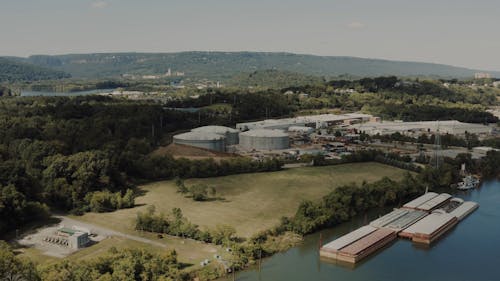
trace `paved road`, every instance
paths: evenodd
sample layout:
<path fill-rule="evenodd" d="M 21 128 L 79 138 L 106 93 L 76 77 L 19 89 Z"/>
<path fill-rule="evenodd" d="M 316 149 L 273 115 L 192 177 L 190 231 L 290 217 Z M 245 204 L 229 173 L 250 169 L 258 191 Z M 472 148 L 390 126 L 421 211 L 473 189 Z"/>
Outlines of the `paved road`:
<path fill-rule="evenodd" d="M 109 236 L 114 236 L 121 237 L 140 242 L 163 248 L 166 248 L 166 245 L 156 241 L 141 237 L 120 232 L 103 227 L 73 219 L 65 216 L 53 216 L 61 220 L 60 224 L 70 227 L 74 225 L 89 229 L 93 232 L 95 232 L 100 235 Z"/>

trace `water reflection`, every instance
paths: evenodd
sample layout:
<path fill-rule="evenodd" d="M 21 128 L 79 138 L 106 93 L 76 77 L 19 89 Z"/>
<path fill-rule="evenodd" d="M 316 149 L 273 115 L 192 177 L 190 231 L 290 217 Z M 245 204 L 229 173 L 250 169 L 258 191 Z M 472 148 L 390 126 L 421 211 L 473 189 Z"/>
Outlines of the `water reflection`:
<path fill-rule="evenodd" d="M 320 233 L 316 233 L 305 238 L 303 244 L 284 253 L 276 255 L 264 261 L 260 273 L 255 267 L 251 270 L 238 273 L 236 280 L 258 281 L 299 281 L 308 280 L 315 281 L 348 280 L 415 281 L 419 280 L 462 281 L 476 280 L 481 281 L 500 280 L 500 181 L 491 181 L 483 184 L 481 188 L 473 191 L 457 193 L 455 196 L 478 202 L 481 207 L 462 221 L 449 232 L 429 247 L 422 247 L 407 240 L 398 239 L 361 262 L 355 266 L 342 264 L 336 262 L 320 260 L 318 252 Z M 321 232 L 323 243 L 331 241 L 386 213 L 390 210 L 378 210 L 362 215 L 347 223 Z"/>

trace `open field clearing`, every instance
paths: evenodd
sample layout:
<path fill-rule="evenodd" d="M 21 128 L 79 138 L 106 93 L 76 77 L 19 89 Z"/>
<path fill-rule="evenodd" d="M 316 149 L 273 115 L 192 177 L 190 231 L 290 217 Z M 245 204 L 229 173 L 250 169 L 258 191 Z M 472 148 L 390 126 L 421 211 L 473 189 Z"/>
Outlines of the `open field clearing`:
<path fill-rule="evenodd" d="M 188 265 L 193 265 L 197 266 L 201 260 L 213 257 L 214 253 L 223 254 L 223 250 L 216 246 L 195 241 L 168 237 L 161 239 L 156 239 L 161 243 L 165 244 L 165 248 L 156 247 L 156 246 L 121 237 L 111 236 L 94 245 L 82 249 L 65 257 L 64 260 L 79 261 L 95 258 L 107 253 L 110 248 L 114 247 L 118 249 L 143 249 L 147 251 L 158 253 L 173 249 L 177 251 L 179 261 Z M 27 257 L 37 263 L 42 264 L 54 262 L 63 260 L 60 258 L 47 256 L 42 250 L 35 248 L 20 248 L 15 251 L 18 252 L 20 257 Z M 148 234 L 143 236 L 150 239 L 155 239 L 156 235 Z"/>
<path fill-rule="evenodd" d="M 181 208 L 184 215 L 192 222 L 199 225 L 203 228 L 212 228 L 218 224 L 228 224 L 235 227 L 238 235 L 248 237 L 257 232 L 275 226 L 282 216 L 292 216 L 303 199 L 318 200 L 338 186 L 354 182 L 372 182 L 386 176 L 399 181 L 407 171 L 377 163 L 354 163 L 334 166 L 297 168 L 277 172 L 235 175 L 215 178 L 185 180 L 185 184 L 189 186 L 198 183 L 203 183 L 215 187 L 218 196 L 224 199 L 204 202 L 197 202 L 178 193 L 173 181 L 164 181 L 147 184 L 139 187 L 146 193 L 135 200 L 138 207 L 116 211 L 112 213 L 88 213 L 81 217 L 74 217 L 80 220 L 114 229 L 126 233 L 137 232 L 133 230 L 137 211 L 145 212 L 148 205 L 155 205 L 157 212 L 169 213 L 173 207 Z"/>

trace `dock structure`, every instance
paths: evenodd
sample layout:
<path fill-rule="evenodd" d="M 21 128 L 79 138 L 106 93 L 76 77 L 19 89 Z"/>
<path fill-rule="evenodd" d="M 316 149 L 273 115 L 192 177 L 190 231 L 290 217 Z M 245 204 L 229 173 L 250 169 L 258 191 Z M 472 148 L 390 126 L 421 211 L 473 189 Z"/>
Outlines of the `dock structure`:
<path fill-rule="evenodd" d="M 371 221 L 369 225 L 377 228 L 384 227 L 390 224 L 394 221 L 399 219 L 402 217 L 406 216 L 410 211 L 411 210 L 403 209 L 394 209 L 392 212 L 385 215 L 375 220 Z"/>
<path fill-rule="evenodd" d="M 403 208 L 414 209 L 428 201 L 438 196 L 438 194 L 433 192 L 428 192 L 423 195 L 403 205 Z"/>
<path fill-rule="evenodd" d="M 476 202 L 468 201 L 463 203 L 452 211 L 449 214 L 455 217 L 460 221 L 477 209 L 479 206 Z"/>
<path fill-rule="evenodd" d="M 377 228 L 368 225 L 362 227 L 343 236 L 321 247 L 320 252 L 320 256 L 333 259 L 338 259 L 338 254 L 341 249 L 368 235 L 376 231 Z"/>
<path fill-rule="evenodd" d="M 341 249 L 340 250 L 337 257 L 338 260 L 350 263 L 355 263 L 375 252 L 389 243 L 395 240 L 397 237 L 396 233 L 389 229 L 381 228 Z"/>
<path fill-rule="evenodd" d="M 457 224 L 458 220 L 456 217 L 441 210 L 437 210 L 427 216 L 409 227 L 401 232 L 400 232 L 399 236 L 411 239 L 414 243 L 430 244 L 434 241 L 438 239 L 450 229 Z"/>
<path fill-rule="evenodd" d="M 429 212 L 436 209 L 445 204 L 452 198 L 451 194 L 443 193 L 436 196 L 422 204 L 415 207 L 415 209 Z"/>
<path fill-rule="evenodd" d="M 428 215 L 428 213 L 423 211 L 415 210 L 411 210 L 403 216 L 393 221 L 389 224 L 384 227 L 391 229 L 392 230 L 393 230 L 398 233 L 407 228 L 421 219 Z"/>
<path fill-rule="evenodd" d="M 320 257 L 333 259 L 349 263 L 355 263 L 386 245 L 397 238 L 396 232 L 389 229 L 381 228 L 380 229 L 368 225 L 362 227 L 335 240 L 320 248 Z"/>
<path fill-rule="evenodd" d="M 478 208 L 478 204 L 474 202 L 465 202 L 459 198 L 454 198 L 449 194 L 445 193 L 439 194 L 433 192 L 429 192 L 405 204 L 402 208 L 396 209 L 385 215 L 372 221 L 367 225 L 359 228 L 325 245 L 320 248 L 320 256 L 324 258 L 331 259 L 354 264 L 383 247 L 398 237 L 408 238 L 415 243 L 424 244 L 430 244 L 441 237 L 468 215 Z"/>

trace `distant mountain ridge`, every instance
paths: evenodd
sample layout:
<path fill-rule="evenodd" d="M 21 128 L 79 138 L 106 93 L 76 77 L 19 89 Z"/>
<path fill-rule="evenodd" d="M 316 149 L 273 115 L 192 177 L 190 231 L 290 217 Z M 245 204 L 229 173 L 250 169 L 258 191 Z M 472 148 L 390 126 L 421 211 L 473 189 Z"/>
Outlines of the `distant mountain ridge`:
<path fill-rule="evenodd" d="M 67 78 L 71 76 L 65 72 L 48 68 L 20 61 L 16 59 L 12 59 L 4 58 L 0 57 L 0 82 L 34 81 L 41 80 L 54 79 Z"/>
<path fill-rule="evenodd" d="M 473 77 L 474 73 L 482 71 L 466 68 L 432 63 L 397 61 L 351 57 L 305 55 L 301 54 L 266 52 L 180 52 L 176 53 L 106 53 L 55 55 L 37 55 L 26 58 L 14 58 L 19 61 L 68 73 L 77 78 L 102 78 L 117 77 L 125 74 L 140 75 L 154 75 L 165 74 L 170 68 L 172 73 L 179 72 L 185 73 L 186 77 L 217 79 L 229 78 L 240 73 L 248 73 L 263 70 L 277 70 L 317 76 L 335 77 L 342 75 L 348 75 L 360 77 L 368 77 L 394 75 L 399 76 L 431 76 L 447 78 L 451 77 L 460 78 Z M 493 76 L 500 77 L 500 72 L 490 72 Z"/>

